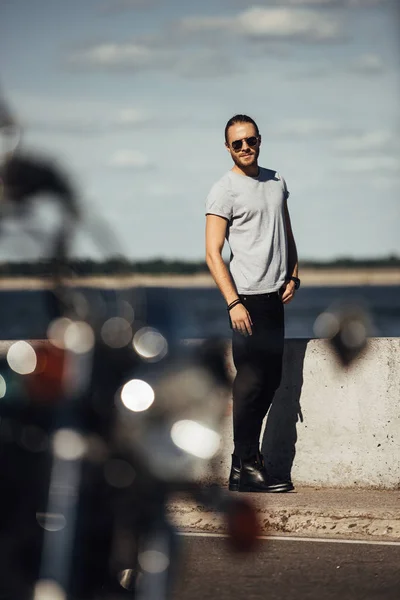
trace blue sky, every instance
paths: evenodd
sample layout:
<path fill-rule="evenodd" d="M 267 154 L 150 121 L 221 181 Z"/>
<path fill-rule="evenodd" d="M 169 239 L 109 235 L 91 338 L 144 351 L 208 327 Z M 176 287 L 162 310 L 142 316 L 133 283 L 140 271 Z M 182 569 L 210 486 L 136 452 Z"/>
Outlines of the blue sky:
<path fill-rule="evenodd" d="M 264 139 L 259 162 L 284 174 L 291 193 L 289 206 L 300 258 L 326 259 L 346 255 L 361 257 L 400 254 L 399 217 L 400 168 L 399 101 L 400 82 L 398 10 L 396 0 L 204 0 L 200 3 L 180 0 L 0 0 L 0 83 L 7 100 L 24 128 L 23 145 L 54 155 L 75 179 L 90 213 L 103 218 L 114 230 L 122 251 L 131 258 L 155 257 L 201 259 L 204 255 L 204 201 L 210 187 L 232 164 L 223 144 L 224 123 L 237 112 L 250 114 L 258 123 Z M 83 234 L 76 250 L 82 254 L 95 252 Z"/>

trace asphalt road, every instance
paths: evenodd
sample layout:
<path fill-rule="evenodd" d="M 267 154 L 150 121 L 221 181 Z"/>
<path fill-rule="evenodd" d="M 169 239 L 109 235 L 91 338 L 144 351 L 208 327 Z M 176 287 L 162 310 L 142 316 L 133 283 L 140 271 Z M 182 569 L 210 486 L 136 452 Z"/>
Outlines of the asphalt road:
<path fill-rule="evenodd" d="M 185 564 L 175 591 L 174 600 L 278 600 L 288 599 L 301 600 L 317 599 L 322 600 L 400 600 L 400 546 L 371 545 L 305 541 L 261 540 L 257 551 L 249 555 L 234 555 L 228 550 L 225 538 L 205 537 L 185 537 L 183 537 Z"/>

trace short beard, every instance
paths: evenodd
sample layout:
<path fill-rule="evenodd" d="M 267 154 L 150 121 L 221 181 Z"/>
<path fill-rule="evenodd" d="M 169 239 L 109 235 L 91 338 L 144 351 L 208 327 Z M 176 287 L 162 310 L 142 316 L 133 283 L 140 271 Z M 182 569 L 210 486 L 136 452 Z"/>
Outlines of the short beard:
<path fill-rule="evenodd" d="M 242 169 L 243 168 L 250 167 L 257 163 L 258 158 L 259 154 L 259 149 L 257 149 L 253 156 L 253 160 L 251 162 L 247 163 L 242 162 L 242 161 L 238 154 L 236 154 L 232 152 L 231 155 L 235 165 Z"/>

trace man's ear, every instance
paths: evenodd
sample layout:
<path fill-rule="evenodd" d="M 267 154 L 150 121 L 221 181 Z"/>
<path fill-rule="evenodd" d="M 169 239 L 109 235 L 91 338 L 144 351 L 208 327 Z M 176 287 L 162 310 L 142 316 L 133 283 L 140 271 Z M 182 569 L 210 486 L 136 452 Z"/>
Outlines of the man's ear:
<path fill-rule="evenodd" d="M 228 151 L 229 153 L 230 151 L 229 144 L 226 142 L 225 141 L 225 146 Z"/>
<path fill-rule="evenodd" d="M 259 137 L 259 145 L 261 145 L 262 139 L 260 134 Z"/>

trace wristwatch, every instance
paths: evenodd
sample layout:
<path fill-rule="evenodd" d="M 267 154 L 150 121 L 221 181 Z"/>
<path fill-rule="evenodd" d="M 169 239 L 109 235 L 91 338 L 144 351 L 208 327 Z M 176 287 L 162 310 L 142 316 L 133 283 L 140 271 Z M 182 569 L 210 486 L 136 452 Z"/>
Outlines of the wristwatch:
<path fill-rule="evenodd" d="M 299 278 L 293 276 L 289 278 L 291 279 L 289 280 L 294 281 L 295 285 L 295 290 L 298 290 L 300 288 L 300 284 L 301 282 Z"/>

